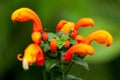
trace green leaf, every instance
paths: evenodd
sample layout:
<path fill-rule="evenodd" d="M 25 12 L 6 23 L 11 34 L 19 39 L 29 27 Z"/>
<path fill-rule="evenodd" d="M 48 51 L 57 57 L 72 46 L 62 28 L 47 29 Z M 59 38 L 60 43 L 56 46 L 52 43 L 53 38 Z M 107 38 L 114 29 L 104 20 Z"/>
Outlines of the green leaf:
<path fill-rule="evenodd" d="M 46 52 L 50 50 L 50 47 L 48 43 L 46 43 L 45 45 L 44 43 L 43 50 L 45 52 Z"/>
<path fill-rule="evenodd" d="M 87 62 L 86 62 L 81 58 L 77 56 L 74 56 L 72 60 L 74 62 L 77 64 L 81 65 L 87 70 L 89 70 L 89 67 Z"/>
<path fill-rule="evenodd" d="M 47 72 L 50 72 L 54 67 L 58 66 L 58 62 L 56 60 L 52 60 L 50 59 L 46 61 L 45 67 Z"/>
<path fill-rule="evenodd" d="M 57 37 L 57 45 L 60 50 L 64 45 L 64 43 L 65 42 L 61 41 L 61 39 Z"/>
<path fill-rule="evenodd" d="M 64 33 L 63 31 L 59 31 L 58 33 L 57 31 L 57 36 L 61 37 L 60 36 Z"/>
<path fill-rule="evenodd" d="M 66 78 L 68 78 L 65 80 L 82 80 L 82 79 L 70 74 L 68 74 Z"/>
<path fill-rule="evenodd" d="M 48 41 L 50 41 L 55 38 L 57 37 L 57 35 L 51 32 L 49 33 L 48 34 Z"/>
<path fill-rule="evenodd" d="M 60 40 L 61 38 L 61 42 L 62 40 L 63 42 L 69 38 L 69 36 L 67 35 L 65 36 L 61 36 Z"/>
<path fill-rule="evenodd" d="M 71 38 L 69 39 L 71 44 L 77 44 L 77 41 Z"/>

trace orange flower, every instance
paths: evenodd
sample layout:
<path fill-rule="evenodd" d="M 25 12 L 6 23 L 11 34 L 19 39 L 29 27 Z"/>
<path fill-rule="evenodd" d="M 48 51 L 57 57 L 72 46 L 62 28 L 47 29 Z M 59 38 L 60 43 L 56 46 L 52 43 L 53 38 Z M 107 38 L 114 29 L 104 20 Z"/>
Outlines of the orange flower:
<path fill-rule="evenodd" d="M 74 27 L 74 23 L 73 22 L 69 22 L 67 23 L 62 27 L 61 31 L 66 32 L 64 33 L 69 33 Z"/>
<path fill-rule="evenodd" d="M 43 40 L 45 40 L 45 42 L 48 38 L 48 33 L 46 32 L 44 32 L 42 36 L 43 36 Z"/>
<path fill-rule="evenodd" d="M 27 45 L 29 46 L 25 49 L 23 58 L 21 58 L 22 54 L 18 54 L 17 59 L 18 57 L 18 60 L 22 61 L 23 65 L 23 69 L 26 70 L 30 69 L 29 68 L 29 65 L 32 65 L 32 63 L 35 63 L 40 66 L 41 65 L 43 65 L 45 61 L 44 56 L 42 50 L 38 44 L 31 43 L 33 44 Z"/>
<path fill-rule="evenodd" d="M 77 23 L 75 25 L 74 30 L 73 28 L 71 36 L 74 38 L 77 36 L 78 32 L 78 28 L 81 27 L 85 27 L 92 26 L 93 28 L 94 24 L 94 21 L 90 18 L 82 18 L 80 19 L 79 19 Z"/>
<path fill-rule="evenodd" d="M 67 40 L 65 42 L 65 46 L 64 44 L 65 48 L 69 48 L 70 44 L 70 42 L 71 41 Z"/>
<path fill-rule="evenodd" d="M 11 17 L 12 21 L 16 22 L 17 21 L 24 22 L 30 20 L 34 21 L 33 22 L 33 31 L 37 32 L 35 31 L 39 32 L 43 32 L 43 30 L 41 22 L 39 18 L 35 12 L 28 8 L 19 8 L 21 9 L 16 9 L 18 10 L 14 11 Z"/>
<path fill-rule="evenodd" d="M 60 31 L 67 22 L 66 20 L 60 20 L 58 24 L 57 23 L 56 32 Z"/>
<path fill-rule="evenodd" d="M 78 21 L 76 24 L 74 29 L 77 30 L 78 30 L 79 27 L 83 27 L 92 26 L 93 28 L 94 24 L 94 21 L 90 18 L 82 18 L 79 20 Z"/>
<path fill-rule="evenodd" d="M 70 62 L 74 53 L 80 54 L 81 56 L 85 56 L 87 54 L 93 55 L 94 54 L 94 50 L 90 45 L 84 44 L 76 44 L 74 45 L 69 49 L 68 50 L 64 55 L 63 58 L 64 60 L 65 58 L 66 62 Z"/>
<path fill-rule="evenodd" d="M 96 31 L 89 35 L 86 39 L 86 44 L 90 44 L 92 40 L 93 41 L 94 40 L 101 44 L 107 44 L 105 45 L 110 46 L 112 44 L 113 40 L 112 36 L 110 35 L 111 34 L 104 30 L 99 30 L 97 31 Z"/>
<path fill-rule="evenodd" d="M 52 52 L 55 52 L 57 49 L 57 40 L 56 39 L 52 39 L 50 42 L 50 48 Z"/>
<path fill-rule="evenodd" d="M 39 32 L 33 32 L 31 36 L 32 39 L 34 43 L 39 44 L 40 44 L 41 40 L 41 33 Z"/>

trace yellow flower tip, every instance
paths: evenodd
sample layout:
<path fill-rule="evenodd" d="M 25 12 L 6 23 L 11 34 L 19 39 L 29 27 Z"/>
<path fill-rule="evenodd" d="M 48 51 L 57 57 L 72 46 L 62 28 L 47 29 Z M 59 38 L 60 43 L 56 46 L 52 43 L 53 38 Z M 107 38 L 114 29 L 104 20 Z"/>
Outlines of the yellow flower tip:
<path fill-rule="evenodd" d="M 100 30 L 96 31 L 89 35 L 86 39 L 86 43 L 89 44 L 94 40 L 99 43 L 102 44 L 106 44 L 106 46 L 110 46 L 112 43 L 113 42 L 113 38 L 112 38 L 111 34 L 104 30 Z"/>
<path fill-rule="evenodd" d="M 41 40 L 41 33 L 39 32 L 33 32 L 31 35 L 31 37 L 34 43 L 39 44 L 40 44 Z"/>
<path fill-rule="evenodd" d="M 43 32 L 42 25 L 40 20 L 36 13 L 32 10 L 28 8 L 21 8 L 16 10 L 12 13 L 11 18 L 13 22 L 19 21 L 20 22 L 24 22 L 30 20 L 34 21 L 33 22 L 33 31 L 36 31 Z"/>
<path fill-rule="evenodd" d="M 77 35 L 75 38 L 75 40 L 79 43 L 84 43 L 85 41 L 84 37 L 80 35 Z"/>
<path fill-rule="evenodd" d="M 67 22 L 66 20 L 60 20 L 58 24 L 57 23 L 56 32 L 57 32 L 61 30 L 62 28 Z"/>
<path fill-rule="evenodd" d="M 74 29 L 77 30 L 78 30 L 79 27 L 86 27 L 90 26 L 93 27 L 94 25 L 94 20 L 90 18 L 82 18 L 79 20 L 78 21 L 76 24 Z"/>
<path fill-rule="evenodd" d="M 66 33 L 69 33 L 72 29 L 73 31 L 74 26 L 74 23 L 73 22 L 69 22 L 65 24 L 61 30 L 62 31 Z"/>

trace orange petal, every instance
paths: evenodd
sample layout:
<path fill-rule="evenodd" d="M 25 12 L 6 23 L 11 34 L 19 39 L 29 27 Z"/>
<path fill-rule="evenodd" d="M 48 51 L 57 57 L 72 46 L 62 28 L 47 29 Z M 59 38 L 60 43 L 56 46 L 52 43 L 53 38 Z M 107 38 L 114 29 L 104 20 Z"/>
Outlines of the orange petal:
<path fill-rule="evenodd" d="M 57 49 L 57 40 L 56 39 L 52 39 L 50 42 L 50 48 L 52 52 L 55 52 Z"/>
<path fill-rule="evenodd" d="M 67 22 L 66 20 L 60 20 L 58 24 L 57 23 L 56 32 L 57 32 L 61 30 L 62 28 Z"/>
<path fill-rule="evenodd" d="M 65 24 L 61 30 L 62 31 L 66 33 L 69 33 L 74 27 L 74 23 L 73 22 L 69 22 Z"/>
<path fill-rule="evenodd" d="M 81 56 L 85 56 L 87 54 L 93 55 L 94 53 L 94 48 L 93 50 L 92 46 L 85 44 L 76 44 L 74 45 L 69 49 L 68 50 L 64 55 L 63 58 L 64 59 L 68 62 L 71 60 L 74 53 L 80 54 Z"/>
<path fill-rule="evenodd" d="M 94 25 L 94 21 L 90 18 L 82 18 L 79 20 L 78 21 L 76 24 L 74 29 L 78 31 L 79 26 L 80 27 L 84 27 L 91 26 L 93 27 Z"/>
<path fill-rule="evenodd" d="M 13 12 L 11 17 L 12 21 L 16 22 L 17 21 L 24 22 L 30 20 L 34 21 L 33 22 L 33 31 L 36 31 L 43 32 L 43 30 L 41 22 L 39 18 L 35 12 L 28 8 L 21 8 L 19 9 L 18 9 Z"/>
<path fill-rule="evenodd" d="M 33 32 L 31 36 L 32 39 L 34 43 L 39 44 L 40 44 L 41 40 L 41 33 L 39 32 Z"/>
<path fill-rule="evenodd" d="M 30 63 L 36 62 L 38 55 L 38 54 L 42 54 L 39 56 L 43 57 L 44 60 L 44 58 L 42 50 L 38 44 L 35 44 L 33 43 L 29 45 L 28 46 L 25 50 L 24 53 L 24 57 L 23 58 L 25 59 Z"/>
<path fill-rule="evenodd" d="M 80 36 L 82 35 L 77 35 L 75 38 L 75 40 L 79 43 L 84 43 L 85 41 L 84 37 Z"/>
<path fill-rule="evenodd" d="M 105 45 L 110 46 L 112 44 L 113 40 L 112 36 L 110 35 L 111 34 L 104 30 L 99 30 L 97 31 L 96 31 L 89 35 L 86 39 L 86 43 L 89 44 L 93 41 L 91 40 L 94 40 L 101 44 L 107 44 Z"/>

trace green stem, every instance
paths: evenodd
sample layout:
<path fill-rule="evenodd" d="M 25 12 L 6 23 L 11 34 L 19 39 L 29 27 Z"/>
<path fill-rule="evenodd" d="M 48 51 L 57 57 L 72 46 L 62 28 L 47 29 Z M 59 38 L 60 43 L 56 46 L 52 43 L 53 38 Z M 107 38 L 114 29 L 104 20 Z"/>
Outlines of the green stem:
<path fill-rule="evenodd" d="M 44 80 L 47 80 L 46 72 L 44 67 L 42 68 L 43 76 Z"/>
<path fill-rule="evenodd" d="M 65 76 L 67 76 L 67 75 L 74 63 L 72 61 L 65 73 Z"/>

